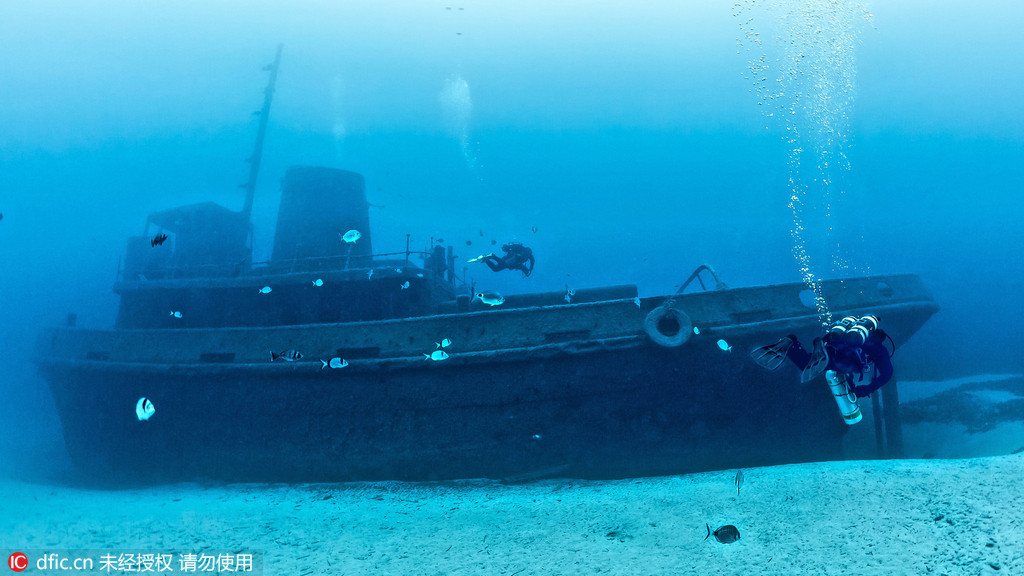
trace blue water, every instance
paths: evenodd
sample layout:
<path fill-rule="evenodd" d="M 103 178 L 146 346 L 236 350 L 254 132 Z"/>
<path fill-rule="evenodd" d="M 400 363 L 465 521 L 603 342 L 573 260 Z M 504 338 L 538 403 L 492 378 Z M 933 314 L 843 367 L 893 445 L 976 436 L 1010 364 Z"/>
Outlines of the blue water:
<path fill-rule="evenodd" d="M 253 139 L 268 64 L 279 42 L 285 49 L 267 135 L 254 212 L 256 257 L 269 257 L 280 177 L 291 164 L 313 164 L 349 169 L 365 175 L 377 250 L 403 250 L 406 232 L 420 245 L 443 236 L 465 260 L 513 238 L 532 246 L 539 262 L 533 276 L 501 275 L 488 286 L 509 293 L 635 282 L 643 296 L 670 293 L 699 263 L 711 263 L 732 287 L 802 280 L 797 244 L 808 254 L 811 278 L 848 274 L 919 273 L 943 309 L 898 353 L 897 376 L 937 380 L 975 373 L 1024 371 L 1021 319 L 1024 163 L 1024 38 L 1019 33 L 1024 4 L 1009 0 L 856 4 L 840 2 L 674 2 L 390 1 L 261 3 L 209 2 L 48 1 L 0 4 L 0 213 L 0 371 L 2 453 L 9 468 L 35 470 L 62 466 L 59 430 L 51 398 L 29 363 L 37 327 L 60 324 L 73 311 L 82 327 L 110 327 L 118 304 L 111 287 L 127 236 L 142 233 L 147 212 L 210 199 L 237 210 Z M 849 85 L 824 87 L 788 79 L 787 49 L 795 39 L 817 60 L 806 72 L 834 68 Z M 819 123 L 803 109 L 785 122 L 765 111 L 792 102 L 816 102 L 843 122 L 821 156 Z M 786 126 L 799 128 L 806 210 L 799 242 L 793 238 L 793 148 Z M 790 25 L 811 10 L 841 20 L 844 42 L 801 31 L 796 38 Z M 765 106 L 749 67 L 763 55 L 766 83 L 780 79 L 790 92 Z M 805 168 L 826 157 L 844 159 L 819 173 Z"/>

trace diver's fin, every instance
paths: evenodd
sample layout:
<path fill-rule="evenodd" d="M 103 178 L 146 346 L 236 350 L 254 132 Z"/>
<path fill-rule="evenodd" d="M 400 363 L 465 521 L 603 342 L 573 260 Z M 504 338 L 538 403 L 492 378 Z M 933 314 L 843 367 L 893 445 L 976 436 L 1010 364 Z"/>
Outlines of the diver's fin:
<path fill-rule="evenodd" d="M 801 383 L 808 382 L 824 372 L 829 362 L 829 358 L 828 353 L 823 341 L 816 338 L 810 360 L 801 373 Z"/>
<path fill-rule="evenodd" d="M 751 359 L 760 366 L 769 370 L 776 370 L 784 361 L 790 348 L 795 341 L 789 337 L 784 337 L 773 344 L 754 349 L 750 353 Z"/>
<path fill-rule="evenodd" d="M 493 254 L 489 254 L 485 255 L 480 255 L 471 259 L 467 260 L 467 263 L 472 263 L 484 260 L 484 259 L 490 257 L 488 256 L 493 256 Z"/>

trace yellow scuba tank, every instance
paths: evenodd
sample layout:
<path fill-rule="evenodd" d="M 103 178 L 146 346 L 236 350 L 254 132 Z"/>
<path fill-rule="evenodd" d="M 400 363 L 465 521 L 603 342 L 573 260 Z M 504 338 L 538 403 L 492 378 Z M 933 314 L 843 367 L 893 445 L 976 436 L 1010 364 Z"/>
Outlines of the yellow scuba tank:
<path fill-rule="evenodd" d="M 849 425 L 855 424 L 862 420 L 863 416 L 858 404 L 857 398 L 851 388 L 847 386 L 846 380 L 845 376 L 833 370 L 826 370 L 825 377 L 839 408 L 841 414 L 845 422 Z"/>

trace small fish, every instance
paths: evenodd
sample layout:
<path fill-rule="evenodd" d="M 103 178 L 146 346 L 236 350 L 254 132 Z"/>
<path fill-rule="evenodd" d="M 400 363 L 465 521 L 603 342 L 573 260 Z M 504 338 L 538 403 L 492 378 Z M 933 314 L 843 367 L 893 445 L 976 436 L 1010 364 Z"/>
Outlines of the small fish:
<path fill-rule="evenodd" d="M 151 247 L 155 247 L 163 244 L 169 237 L 165 234 L 161 233 L 156 235 L 151 241 Z"/>
<path fill-rule="evenodd" d="M 371 268 L 368 272 L 367 277 L 369 281 L 370 278 L 371 280 L 374 273 L 374 270 L 372 269 Z"/>
<path fill-rule="evenodd" d="M 352 229 L 344 233 L 343 235 L 339 233 L 341 240 L 346 243 L 354 243 L 361 238 L 361 234 L 358 230 Z"/>
<path fill-rule="evenodd" d="M 537 233 L 538 229 L 537 226 L 532 226 L 532 228 L 531 228 L 533 233 Z"/>
<path fill-rule="evenodd" d="M 322 365 L 321 370 L 325 368 L 329 367 L 333 369 L 339 369 L 348 366 L 348 362 L 340 357 L 336 357 L 327 361 L 320 359 Z"/>
<path fill-rule="evenodd" d="M 635 297 L 633 300 L 634 304 L 639 308 L 641 307 L 641 300 L 639 297 Z"/>
<path fill-rule="evenodd" d="M 404 290 L 409 288 L 410 287 L 410 283 L 408 280 L 401 285 L 401 289 Z"/>
<path fill-rule="evenodd" d="M 719 339 L 717 342 L 718 347 L 722 350 L 727 352 L 731 352 L 731 345 L 730 345 L 723 339 Z"/>
<path fill-rule="evenodd" d="M 271 362 L 280 359 L 290 362 L 298 360 L 304 356 L 301 353 L 293 349 L 289 349 L 278 354 L 271 351 Z"/>
<path fill-rule="evenodd" d="M 699 335 L 700 333 L 700 331 L 698 327 L 694 326 L 693 328 L 693 332 L 695 335 Z"/>
<path fill-rule="evenodd" d="M 742 470 L 738 470 L 736 474 L 734 483 L 737 491 L 737 495 L 739 495 L 741 485 L 743 485 L 744 475 Z"/>
<path fill-rule="evenodd" d="M 733 543 L 740 539 L 740 534 L 737 528 L 732 525 L 725 525 L 720 527 L 713 531 L 710 529 L 710 525 L 706 523 L 707 529 L 707 534 L 704 540 L 706 541 L 712 534 L 718 542 L 725 544 Z"/>
<path fill-rule="evenodd" d="M 319 278 L 313 281 L 312 280 L 312 284 L 317 287 L 319 287 L 323 286 L 323 280 Z"/>
<path fill-rule="evenodd" d="M 483 303 L 492 306 L 502 305 L 505 301 L 504 297 L 499 292 L 489 291 L 477 293 L 476 298 L 480 299 Z"/>
<path fill-rule="evenodd" d="M 436 361 L 440 361 L 449 358 L 449 355 L 443 350 L 436 350 L 429 354 L 424 353 L 425 359 Z"/>
<path fill-rule="evenodd" d="M 142 397 L 137 401 L 136 408 L 136 414 L 139 421 L 145 421 L 152 417 L 155 412 L 155 408 L 152 402 L 146 397 Z"/>
<path fill-rule="evenodd" d="M 438 238 L 437 241 L 439 243 L 444 243 L 444 238 Z"/>
<path fill-rule="evenodd" d="M 470 240 L 466 240 L 466 246 L 470 246 L 472 245 L 472 241 Z"/>
<path fill-rule="evenodd" d="M 445 348 L 451 345 L 451 340 L 447 338 L 445 338 L 439 342 L 435 343 L 437 348 Z"/>
<path fill-rule="evenodd" d="M 179 311 L 175 311 L 171 310 L 169 315 L 176 318 L 181 319 L 183 314 Z"/>
<path fill-rule="evenodd" d="M 263 294 L 268 294 L 272 292 L 272 288 L 268 286 L 265 286 L 257 291 L 260 293 Z"/>
<path fill-rule="evenodd" d="M 397 274 L 401 274 L 403 269 L 401 268 L 396 268 L 395 271 Z"/>

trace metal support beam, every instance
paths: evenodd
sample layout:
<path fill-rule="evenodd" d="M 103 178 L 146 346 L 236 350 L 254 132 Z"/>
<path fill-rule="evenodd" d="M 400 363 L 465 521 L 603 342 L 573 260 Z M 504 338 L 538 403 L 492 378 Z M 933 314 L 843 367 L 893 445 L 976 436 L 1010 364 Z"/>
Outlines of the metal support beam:
<path fill-rule="evenodd" d="M 902 427 L 899 408 L 898 384 L 895 380 L 890 382 L 881 388 L 881 393 L 883 405 L 887 458 L 902 458 L 904 454 Z"/>

